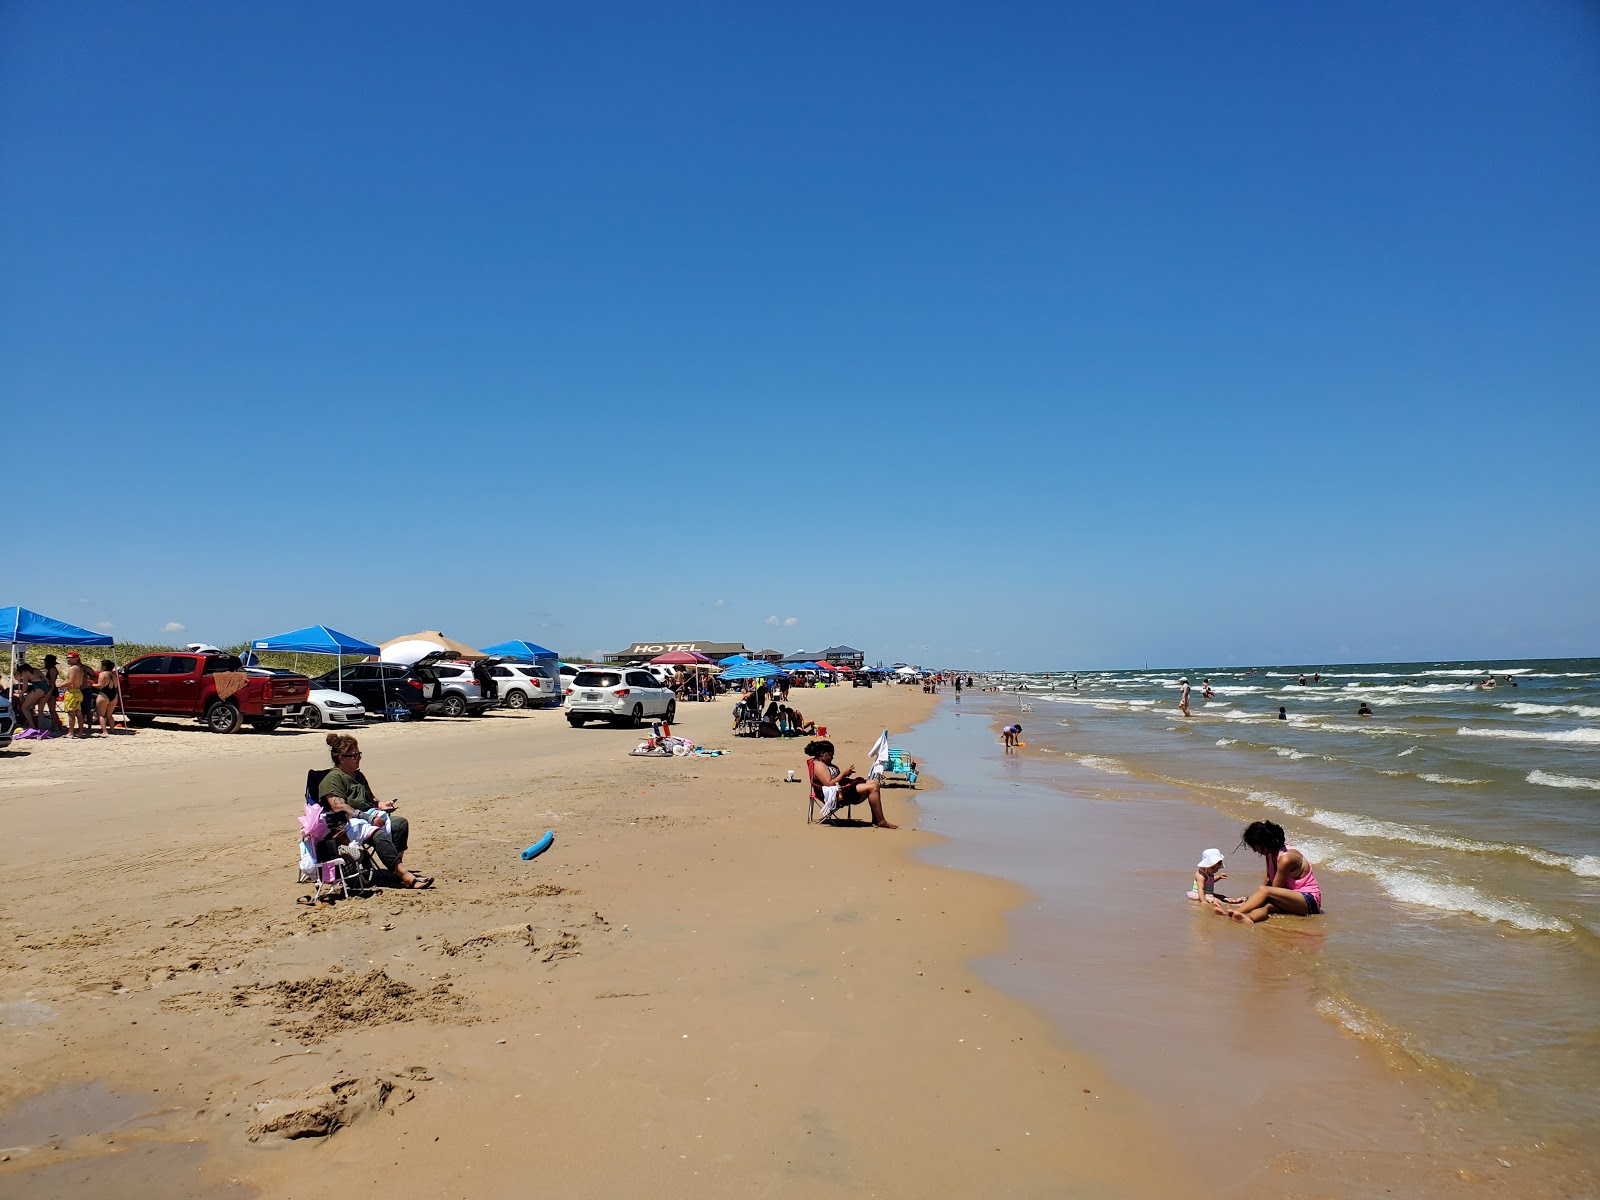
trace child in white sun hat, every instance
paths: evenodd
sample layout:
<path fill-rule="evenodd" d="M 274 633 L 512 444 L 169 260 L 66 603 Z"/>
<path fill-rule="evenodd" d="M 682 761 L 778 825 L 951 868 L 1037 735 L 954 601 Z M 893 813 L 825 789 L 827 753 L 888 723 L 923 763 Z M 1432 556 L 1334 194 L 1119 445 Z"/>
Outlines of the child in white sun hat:
<path fill-rule="evenodd" d="M 1188 898 L 1196 901 L 1207 900 L 1216 895 L 1216 884 L 1218 880 L 1225 878 L 1227 873 L 1221 869 L 1225 858 L 1218 849 L 1210 848 L 1204 851 L 1198 863 L 1191 890 L 1187 894 Z"/>

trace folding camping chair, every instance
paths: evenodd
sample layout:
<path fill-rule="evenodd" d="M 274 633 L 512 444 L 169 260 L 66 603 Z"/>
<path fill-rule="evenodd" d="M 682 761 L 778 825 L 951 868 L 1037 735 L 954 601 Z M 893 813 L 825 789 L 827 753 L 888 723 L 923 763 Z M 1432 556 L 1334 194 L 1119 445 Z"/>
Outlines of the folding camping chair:
<path fill-rule="evenodd" d="M 847 800 L 840 797 L 831 811 L 827 808 L 822 785 L 818 782 L 815 772 L 815 759 L 809 757 L 806 761 L 809 785 L 807 803 L 807 823 L 831 823 L 837 820 L 841 810 L 845 810 L 854 805 L 863 802 L 859 797 Z"/>
<path fill-rule="evenodd" d="M 299 882 L 316 884 L 315 898 L 320 900 L 338 891 L 344 898 L 371 891 L 374 871 L 370 846 L 354 845 L 346 848 L 352 853 L 337 853 L 331 860 L 318 859 L 318 842 L 327 838 L 326 826 L 321 837 L 306 837 L 306 827 L 302 825 Z M 304 800 L 307 808 L 323 811 L 318 799 L 320 784 L 330 769 L 308 770 Z"/>
<path fill-rule="evenodd" d="M 741 701 L 734 706 L 733 714 L 735 720 L 734 737 L 760 737 L 761 714 L 744 701 Z"/>

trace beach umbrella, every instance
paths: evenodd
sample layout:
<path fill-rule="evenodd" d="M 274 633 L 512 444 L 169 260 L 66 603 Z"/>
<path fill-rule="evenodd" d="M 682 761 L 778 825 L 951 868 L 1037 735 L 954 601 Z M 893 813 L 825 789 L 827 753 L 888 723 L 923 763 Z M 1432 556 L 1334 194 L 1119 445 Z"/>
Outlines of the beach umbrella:
<path fill-rule="evenodd" d="M 658 655 L 648 660 L 651 664 L 668 665 L 684 665 L 711 664 L 712 660 L 706 656 L 693 651 L 670 651 Z"/>
<path fill-rule="evenodd" d="M 748 656 L 741 654 L 734 654 L 718 661 L 718 665 L 726 667 L 752 661 Z"/>

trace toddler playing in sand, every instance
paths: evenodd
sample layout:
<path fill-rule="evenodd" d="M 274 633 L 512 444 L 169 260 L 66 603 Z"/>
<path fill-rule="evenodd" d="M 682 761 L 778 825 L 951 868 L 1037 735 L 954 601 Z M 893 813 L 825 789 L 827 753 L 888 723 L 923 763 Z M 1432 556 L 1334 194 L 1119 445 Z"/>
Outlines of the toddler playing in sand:
<path fill-rule="evenodd" d="M 1216 882 L 1226 877 L 1226 872 L 1221 870 L 1224 858 L 1220 851 L 1213 847 L 1204 851 L 1197 865 L 1192 888 L 1187 894 L 1188 898 L 1195 901 L 1208 900 L 1214 897 L 1224 900 L 1216 891 Z"/>

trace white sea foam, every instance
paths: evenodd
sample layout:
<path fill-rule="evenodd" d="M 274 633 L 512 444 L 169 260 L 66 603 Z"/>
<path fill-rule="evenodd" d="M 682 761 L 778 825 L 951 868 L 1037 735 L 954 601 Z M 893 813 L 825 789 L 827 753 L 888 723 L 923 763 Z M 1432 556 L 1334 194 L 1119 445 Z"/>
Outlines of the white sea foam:
<path fill-rule="evenodd" d="M 1122 763 L 1112 758 L 1095 755 L 1081 755 L 1076 759 L 1081 765 L 1110 774 L 1121 775 L 1127 775 L 1131 773 Z"/>
<path fill-rule="evenodd" d="M 1308 807 L 1293 799 L 1268 790 L 1253 790 L 1247 793 L 1247 799 L 1297 816 L 1306 814 L 1311 811 Z"/>
<path fill-rule="evenodd" d="M 1417 746 L 1412 746 L 1398 753 L 1397 757 L 1403 757 L 1415 753 Z"/>
<path fill-rule="evenodd" d="M 1432 783 L 1444 785 L 1469 786 L 1487 783 L 1489 781 L 1458 778 L 1436 773 L 1419 773 L 1418 778 Z"/>
<path fill-rule="evenodd" d="M 1305 724 L 1307 728 L 1330 732 L 1359 733 L 1375 736 L 1388 736 L 1392 735 L 1416 737 L 1423 735 L 1392 726 L 1368 724 L 1350 724 L 1317 722 Z"/>
<path fill-rule="evenodd" d="M 1588 705 L 1557 705 L 1526 702 L 1517 702 L 1497 706 L 1522 716 L 1552 716 L 1564 714 L 1588 718 L 1600 717 L 1600 707 Z"/>
<path fill-rule="evenodd" d="M 1591 779 L 1535 769 L 1526 776 L 1527 782 L 1540 785 L 1568 789 L 1600 790 L 1600 780 Z"/>
<path fill-rule="evenodd" d="M 1472 915 L 1532 932 L 1571 932 L 1569 923 L 1518 900 L 1494 896 L 1461 881 L 1408 867 L 1395 861 L 1347 849 L 1334 848 L 1320 849 L 1308 844 L 1304 847 L 1317 865 L 1333 870 L 1364 874 L 1376 880 L 1383 889 L 1398 901 L 1441 911 Z"/>
<path fill-rule="evenodd" d="M 1418 825 L 1332 810 L 1306 810 L 1302 815 L 1315 824 L 1355 837 L 1371 838 L 1469 854 L 1499 854 L 1516 855 L 1544 866 L 1562 870 L 1583 878 L 1600 878 L 1600 856 L 1563 854 L 1535 846 L 1490 842 L 1440 833 Z"/>
<path fill-rule="evenodd" d="M 1559 743 L 1600 744 L 1600 728 L 1581 728 L 1553 731 L 1492 729 L 1469 727 L 1460 727 L 1457 731 L 1458 735 L 1544 741 Z"/>
<path fill-rule="evenodd" d="M 1227 746 L 1237 744 L 1238 739 L 1221 738 L 1216 741 L 1215 745 L 1219 747 Z"/>
<path fill-rule="evenodd" d="M 1326 756 L 1314 754 L 1287 747 L 1274 746 L 1269 748 L 1279 756 L 1295 761 L 1316 758 L 1331 761 Z"/>

